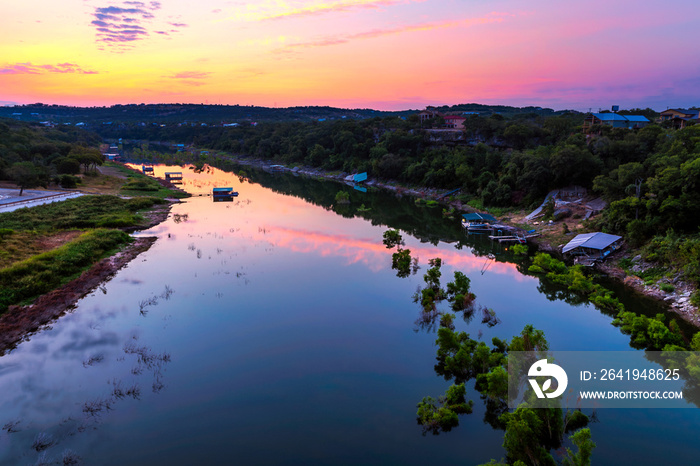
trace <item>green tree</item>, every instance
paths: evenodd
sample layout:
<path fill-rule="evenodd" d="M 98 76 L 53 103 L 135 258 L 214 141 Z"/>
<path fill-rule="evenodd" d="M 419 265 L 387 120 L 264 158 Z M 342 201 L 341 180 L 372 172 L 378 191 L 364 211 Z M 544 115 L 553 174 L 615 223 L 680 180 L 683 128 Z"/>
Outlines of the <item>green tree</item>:
<path fill-rule="evenodd" d="M 592 450 L 597 446 L 591 439 L 591 433 L 589 428 L 584 428 L 579 430 L 569 437 L 572 442 L 579 450 L 574 454 L 571 449 L 566 448 L 567 455 L 563 460 L 563 466 L 590 466 L 591 464 Z"/>
<path fill-rule="evenodd" d="M 521 405 L 512 413 L 506 413 L 501 416 L 506 425 L 503 446 L 506 450 L 509 461 L 521 461 L 529 465 L 549 465 L 553 466 L 556 464 L 550 453 L 544 448 L 542 440 L 544 433 L 545 426 L 541 417 L 537 414 L 536 410 L 530 408 L 525 405 Z"/>
<path fill-rule="evenodd" d="M 383 232 L 383 244 L 389 249 L 399 245 L 402 245 L 403 243 L 402 235 L 400 234 L 399 230 L 391 229 Z"/>
<path fill-rule="evenodd" d="M 74 146 L 68 156 L 70 158 L 77 160 L 83 167 L 86 174 L 89 172 L 91 166 L 95 172 L 97 165 L 102 165 L 104 161 L 104 157 L 97 149 L 78 146 Z"/>
<path fill-rule="evenodd" d="M 22 196 L 24 189 L 28 189 L 40 186 L 46 186 L 47 184 L 48 175 L 46 171 L 30 162 L 16 162 L 7 170 L 8 174 L 11 178 L 20 188 L 19 196 Z"/>

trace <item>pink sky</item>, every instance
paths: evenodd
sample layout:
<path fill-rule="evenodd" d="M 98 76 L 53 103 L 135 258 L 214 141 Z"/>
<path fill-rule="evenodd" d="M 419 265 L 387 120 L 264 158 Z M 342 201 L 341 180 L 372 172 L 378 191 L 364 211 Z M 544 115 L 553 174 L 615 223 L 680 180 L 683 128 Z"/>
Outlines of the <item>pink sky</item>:
<path fill-rule="evenodd" d="M 618 104 L 623 108 L 648 107 L 659 109 L 700 105 L 700 46 L 694 38 L 700 19 L 698 0 L 678 0 L 671 5 L 660 2 L 605 1 L 567 2 L 559 0 L 503 1 L 428 0 L 214 1 L 184 1 L 34 0 L 30 2 L 6 2 L 0 24 L 0 104 L 41 102 L 74 105 L 175 102 L 277 106 L 316 105 L 393 110 L 469 102 L 588 110 Z"/>

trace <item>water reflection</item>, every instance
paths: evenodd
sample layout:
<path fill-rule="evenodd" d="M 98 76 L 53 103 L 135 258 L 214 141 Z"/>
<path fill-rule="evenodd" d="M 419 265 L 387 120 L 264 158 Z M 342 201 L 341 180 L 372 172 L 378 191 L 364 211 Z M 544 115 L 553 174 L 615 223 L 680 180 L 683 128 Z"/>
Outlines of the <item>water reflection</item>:
<path fill-rule="evenodd" d="M 51 327 L 37 334 L 0 360 L 0 386 L 5 395 L 0 423 L 6 435 L 0 438 L 0 464 L 50 464 L 54 462 L 69 464 L 82 458 L 75 450 L 80 450 L 81 438 L 85 433 L 95 431 L 111 413 L 125 403 L 141 400 L 144 386 L 156 394 L 166 387 L 165 369 L 171 358 L 167 352 L 157 352 L 145 344 L 139 344 L 142 332 L 136 327 L 129 330 L 113 328 L 114 322 L 137 313 L 137 308 L 105 309 L 95 304 L 89 313 L 75 312 L 64 316 Z M 100 300 L 104 294 L 99 292 L 86 299 L 87 302 Z M 140 284 L 138 280 L 125 278 L 119 282 L 128 285 Z M 173 290 L 167 287 L 161 297 L 166 300 L 173 294 Z M 102 287 L 112 288 L 108 282 Z"/>
<path fill-rule="evenodd" d="M 484 426 L 481 418 L 494 419 L 498 407 L 475 406 L 473 415 L 438 442 L 421 436 L 415 424 L 415 402 L 427 393 L 444 393 L 444 381 L 434 376 L 435 334 L 416 331 L 416 306 L 409 297 L 422 282 L 421 274 L 398 278 L 391 268 L 392 252 L 381 244 L 386 227 L 400 229 L 411 252 L 425 268 L 429 258 L 442 257 L 445 278 L 459 269 L 470 277 L 480 305 L 496 310 L 500 325 L 482 325 L 483 313 L 461 313 L 465 328 L 485 341 L 518 333 L 528 322 L 544 330 L 553 349 L 628 349 L 628 343 L 606 316 L 587 305 L 574 308 L 562 301 L 550 301 L 538 291 L 538 279 L 521 274 L 523 263 L 486 238 L 467 238 L 458 222 L 443 218 L 440 211 L 414 205 L 412 200 L 382 193 L 350 191 L 351 204 L 341 213 L 334 205 L 335 195 L 342 185 L 252 170 L 245 179 L 207 166 L 200 173 L 184 168 L 154 166 L 156 175 L 182 170 L 184 187 L 196 196 L 174 206 L 169 220 L 140 235 L 160 237 L 155 245 L 48 329 L 35 335 L 0 360 L 0 427 L 0 464 L 32 464 L 42 459 L 60 461 L 65 451 L 83 458 L 86 464 L 245 464 L 484 463 L 502 456 L 502 434 Z M 641 464 L 663 459 L 652 448 L 655 432 L 631 426 L 637 442 L 625 452 Z M 693 445 L 691 430 L 675 427 L 699 422 L 697 416 L 681 412 L 682 423 L 673 423 L 664 413 L 650 415 L 668 437 Z M 605 444 L 624 420 L 607 417 L 596 454 L 606 462 Z M 221 185 L 240 192 L 233 202 L 215 203 L 206 195 Z M 681 461 L 699 452 L 686 445 Z M 427 316 L 426 325 L 435 325 L 436 316 Z"/>

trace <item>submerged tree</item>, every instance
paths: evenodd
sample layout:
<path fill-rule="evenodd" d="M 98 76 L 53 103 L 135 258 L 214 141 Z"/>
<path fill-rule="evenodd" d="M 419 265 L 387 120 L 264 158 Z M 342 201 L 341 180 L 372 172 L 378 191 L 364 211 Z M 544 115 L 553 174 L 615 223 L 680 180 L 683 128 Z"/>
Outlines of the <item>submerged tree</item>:
<path fill-rule="evenodd" d="M 389 249 L 390 249 L 396 246 L 400 246 L 404 244 L 402 236 L 398 230 L 394 229 L 390 229 L 383 233 L 383 244 Z"/>

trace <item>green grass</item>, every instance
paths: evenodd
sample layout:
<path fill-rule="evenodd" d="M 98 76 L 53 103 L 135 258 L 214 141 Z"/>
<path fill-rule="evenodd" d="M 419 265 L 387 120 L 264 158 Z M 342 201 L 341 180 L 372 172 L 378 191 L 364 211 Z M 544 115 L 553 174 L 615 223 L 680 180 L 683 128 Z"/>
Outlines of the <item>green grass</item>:
<path fill-rule="evenodd" d="M 667 269 L 660 267 L 653 267 L 635 274 L 640 278 L 645 281 L 656 281 L 664 277 L 667 272 Z"/>
<path fill-rule="evenodd" d="M 14 264 L 0 270 L 0 313 L 5 312 L 9 305 L 27 302 L 66 283 L 100 259 L 109 255 L 125 244 L 131 242 L 131 237 L 122 231 L 116 230 L 97 229 L 85 233 L 73 241 L 60 247 Z"/>
<path fill-rule="evenodd" d="M 185 198 L 191 196 L 183 191 L 170 189 L 163 186 L 153 177 L 131 169 L 121 164 L 106 161 L 105 166 L 113 168 L 117 170 L 127 178 L 126 183 L 120 188 L 120 192 L 128 196 L 146 196 L 157 197 L 162 199 L 167 198 Z"/>
<path fill-rule="evenodd" d="M 121 191 L 124 195 L 131 196 L 148 196 L 157 197 L 162 199 L 167 198 L 180 198 L 189 197 L 189 194 L 180 191 L 174 190 L 164 187 L 156 180 L 146 175 L 130 172 L 126 183 L 122 186 Z"/>
<path fill-rule="evenodd" d="M 626 274 L 630 275 L 630 270 L 631 268 L 634 264 L 631 258 L 625 257 L 626 258 L 621 258 L 618 263 L 618 264 L 626 273 Z"/>
<path fill-rule="evenodd" d="M 42 249 L 38 246 L 37 241 L 42 235 L 35 231 L 18 231 L 4 237 L 0 237 L 0 269 L 11 265 L 16 262 L 26 259 L 34 255 L 42 252 Z"/>
<path fill-rule="evenodd" d="M 16 230 L 42 230 L 81 229 L 107 227 L 120 227 L 137 226 L 143 219 L 136 212 L 167 202 L 159 198 L 151 197 L 145 198 L 123 199 L 116 196 L 102 195 L 95 196 L 83 196 L 65 201 L 28 208 L 19 209 L 13 212 L 0 214 L 0 228 L 4 228 Z"/>

